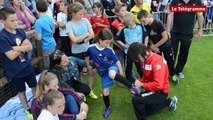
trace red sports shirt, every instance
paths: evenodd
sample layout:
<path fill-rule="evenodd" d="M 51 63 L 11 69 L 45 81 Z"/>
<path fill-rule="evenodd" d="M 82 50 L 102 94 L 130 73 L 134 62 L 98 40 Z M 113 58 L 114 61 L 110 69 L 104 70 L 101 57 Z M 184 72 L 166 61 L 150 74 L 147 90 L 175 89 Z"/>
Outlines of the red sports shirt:
<path fill-rule="evenodd" d="M 140 81 L 140 82 L 144 83 L 144 88 L 145 90 L 149 90 L 153 92 L 159 91 L 163 91 L 164 93 L 168 93 L 169 91 L 169 79 L 168 81 L 169 72 L 167 64 L 165 59 L 161 56 L 157 54 L 150 51 L 148 56 L 144 64 L 143 65 L 143 76 Z"/>
<path fill-rule="evenodd" d="M 105 16 L 98 16 L 100 17 L 96 16 L 93 16 L 91 19 L 91 25 L 94 26 L 96 23 L 101 23 L 99 24 L 107 25 L 108 28 L 110 28 L 110 24 L 107 17 Z M 105 27 L 96 26 L 94 27 L 93 28 L 94 32 L 95 35 L 103 29 Z"/>

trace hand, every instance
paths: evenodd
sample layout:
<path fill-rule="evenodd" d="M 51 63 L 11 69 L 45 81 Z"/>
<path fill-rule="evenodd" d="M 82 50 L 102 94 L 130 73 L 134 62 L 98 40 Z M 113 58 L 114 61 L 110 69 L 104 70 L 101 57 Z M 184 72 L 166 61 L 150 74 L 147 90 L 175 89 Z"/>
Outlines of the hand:
<path fill-rule="evenodd" d="M 82 93 L 78 92 L 75 93 L 81 98 L 85 97 L 86 96 Z"/>
<path fill-rule="evenodd" d="M 138 80 L 136 80 L 134 84 L 135 84 L 136 87 L 140 87 L 144 84 L 142 83 Z"/>
<path fill-rule="evenodd" d="M 154 51 L 156 53 L 160 53 L 160 49 L 159 48 L 155 48 Z"/>
<path fill-rule="evenodd" d="M 102 26 L 102 24 L 98 23 L 94 24 L 97 26 Z"/>
<path fill-rule="evenodd" d="M 127 44 L 125 45 L 127 49 L 129 48 L 129 44 Z"/>
<path fill-rule="evenodd" d="M 92 69 L 94 68 L 92 66 L 88 66 L 87 69 L 89 73 L 89 75 L 94 75 L 96 73 L 96 69 Z"/>
<path fill-rule="evenodd" d="M 90 71 L 89 69 L 89 75 L 93 75 L 91 76 L 95 75 L 96 71 L 95 67 L 93 70 L 93 67 Z"/>
<path fill-rule="evenodd" d="M 155 46 L 156 45 L 151 44 L 150 47 L 151 50 L 156 53 L 160 53 L 160 49 Z"/>
<path fill-rule="evenodd" d="M 89 37 L 90 35 L 90 33 L 88 32 L 84 34 L 88 35 L 86 36 Z"/>
<path fill-rule="evenodd" d="M 97 27 L 96 26 L 96 24 L 92 25 L 93 28 Z"/>
<path fill-rule="evenodd" d="M 85 113 L 81 112 L 76 116 L 76 119 L 78 120 L 82 120 L 86 119 L 87 115 Z"/>
<path fill-rule="evenodd" d="M 81 103 L 80 107 L 80 111 L 83 111 L 83 109 L 86 115 L 88 110 L 88 105 L 87 104 L 83 102 L 84 103 Z"/>
<path fill-rule="evenodd" d="M 26 5 L 25 7 L 25 2 L 20 2 L 21 6 L 21 11 L 22 9 L 25 13 Z"/>
<path fill-rule="evenodd" d="M 88 71 L 90 71 L 94 68 L 90 65 L 88 65 L 87 68 Z"/>
<path fill-rule="evenodd" d="M 168 38 L 171 38 L 171 34 L 170 31 L 167 31 Z"/>
<path fill-rule="evenodd" d="M 203 32 L 202 29 L 199 29 L 198 34 L 197 32 L 198 37 L 198 40 L 200 40 L 202 36 Z"/>
<path fill-rule="evenodd" d="M 88 39 L 90 35 L 90 33 L 88 32 L 85 34 L 87 35 L 85 39 L 84 38 L 84 42 L 86 42 L 90 40 L 91 39 Z"/>

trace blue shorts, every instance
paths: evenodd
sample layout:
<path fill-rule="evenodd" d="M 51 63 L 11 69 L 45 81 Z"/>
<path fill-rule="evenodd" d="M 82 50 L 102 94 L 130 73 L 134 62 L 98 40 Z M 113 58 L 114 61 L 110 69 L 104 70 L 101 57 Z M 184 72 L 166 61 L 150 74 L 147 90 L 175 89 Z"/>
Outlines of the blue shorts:
<path fill-rule="evenodd" d="M 14 77 L 12 80 L 12 81 L 14 84 L 16 88 L 17 92 L 22 92 L 26 90 L 25 83 L 26 82 L 30 88 L 36 87 L 37 83 L 34 72 L 31 73 L 25 76 L 21 77 Z"/>
<path fill-rule="evenodd" d="M 110 78 L 108 74 L 110 70 L 112 70 L 116 71 L 117 74 L 118 71 L 118 67 L 116 65 L 112 65 L 114 66 L 109 67 L 107 71 L 103 71 L 106 73 L 101 75 L 103 76 L 100 76 L 102 81 L 102 89 L 108 88 L 114 85 L 114 83 L 112 79 Z"/>

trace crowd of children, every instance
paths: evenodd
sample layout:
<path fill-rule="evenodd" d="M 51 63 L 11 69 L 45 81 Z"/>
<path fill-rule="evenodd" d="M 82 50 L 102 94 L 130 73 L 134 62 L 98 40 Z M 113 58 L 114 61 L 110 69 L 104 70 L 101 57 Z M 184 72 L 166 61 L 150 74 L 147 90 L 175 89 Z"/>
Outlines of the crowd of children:
<path fill-rule="evenodd" d="M 109 97 L 110 93 L 110 87 L 114 84 L 113 80 L 117 80 L 120 86 L 127 86 L 132 93 L 136 94 L 133 98 L 133 105 L 135 109 L 136 117 L 141 120 L 145 120 L 147 115 L 154 113 L 154 111 L 147 113 L 145 107 L 151 100 L 150 104 L 161 104 L 165 101 L 162 107 L 156 109 L 160 110 L 163 106 L 169 106 L 172 110 L 176 110 L 177 97 L 167 98 L 169 90 L 169 75 L 175 84 L 179 84 L 179 80 L 176 75 L 174 66 L 175 62 L 172 44 L 167 32 L 161 21 L 152 16 L 152 12 L 163 11 L 168 0 L 150 0 L 149 5 L 142 0 L 45 0 L 0 0 L 0 20 L 1 18 L 0 27 L 0 57 L 6 78 L 14 83 L 18 93 L 19 98 L 24 107 L 27 117 L 36 120 L 63 120 L 86 119 L 88 114 L 89 106 L 84 102 L 87 95 L 94 99 L 98 98 L 92 89 L 96 68 L 101 79 L 103 94 L 103 100 L 105 105 L 104 118 L 108 118 L 112 110 Z M 28 55 L 33 49 L 30 39 L 40 40 L 43 57 L 44 67 L 47 71 L 42 72 L 37 84 L 34 72 L 30 63 L 32 58 Z M 31 89 L 34 97 L 31 108 L 27 102 L 25 92 L 25 81 Z M 89 77 L 87 84 L 83 83 L 82 76 L 82 71 L 86 69 Z M 148 62 L 156 59 L 160 60 L 159 66 L 154 68 L 155 63 Z M 138 73 L 133 73 L 133 63 L 134 63 Z M 139 87 L 143 87 L 146 91 L 141 93 Z M 142 80 L 138 81 L 135 75 L 139 75 Z M 207 22 L 212 22 L 212 16 L 209 17 Z M 155 53 L 164 55 L 165 59 Z M 116 15 L 116 17 L 110 18 L 112 15 Z M 139 110 L 138 105 L 143 108 Z M 125 75 L 122 69 L 125 68 Z M 156 102 L 154 99 L 160 99 Z"/>

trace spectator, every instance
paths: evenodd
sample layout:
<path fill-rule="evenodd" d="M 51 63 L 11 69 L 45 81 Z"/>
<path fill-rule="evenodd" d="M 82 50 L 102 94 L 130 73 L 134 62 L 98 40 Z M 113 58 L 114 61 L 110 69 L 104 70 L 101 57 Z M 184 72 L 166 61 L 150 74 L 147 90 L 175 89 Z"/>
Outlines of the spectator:
<path fill-rule="evenodd" d="M 124 18 L 124 22 L 126 26 L 117 33 L 115 37 L 115 39 L 123 48 L 126 55 L 130 44 L 137 42 L 144 43 L 146 46 L 148 42 L 148 37 L 145 28 L 140 24 L 136 24 L 135 21 L 134 14 L 129 12 L 125 14 Z M 132 69 L 133 71 L 133 63 L 134 63 L 137 69 L 139 75 L 140 75 L 141 78 L 143 74 L 141 68 L 141 64 L 138 62 L 134 62 L 127 57 L 126 64 L 126 69 L 125 74 L 126 72 L 126 77 L 129 81 L 133 83 L 135 81 L 132 78 L 133 74 Z"/>
<path fill-rule="evenodd" d="M 94 32 L 95 36 L 96 35 L 104 28 L 110 28 L 110 24 L 108 20 L 107 16 L 104 15 L 104 10 L 103 5 L 99 2 L 95 2 L 93 5 L 93 10 L 95 14 L 96 15 L 92 16 L 91 20 L 91 24 L 93 28 Z"/>
<path fill-rule="evenodd" d="M 157 20 L 158 18 L 158 13 L 156 13 L 158 9 L 159 1 L 160 0 L 152 0 L 151 5 L 151 9 L 153 17 L 153 18 Z"/>
<path fill-rule="evenodd" d="M 89 42 L 94 36 L 94 32 L 93 32 L 91 24 L 89 23 L 87 19 L 83 18 L 84 10 L 84 6 L 78 2 L 75 2 L 75 3 L 69 6 L 68 9 L 68 23 L 66 24 L 66 28 L 69 36 L 73 43 L 72 44 L 72 50 L 71 50 L 74 56 L 77 56 L 79 58 L 84 59 L 84 57 L 83 55 L 87 48 L 89 44 Z"/>
<path fill-rule="evenodd" d="M 37 40 L 41 41 L 41 45 L 43 54 L 44 64 L 45 68 L 48 68 L 49 66 L 49 55 L 55 51 L 56 45 L 55 39 L 53 38 L 54 28 L 54 19 L 46 14 L 47 10 L 47 5 L 46 1 L 42 0 L 40 0 L 36 2 L 36 8 L 39 13 L 40 18 L 36 21 L 35 25 L 36 37 Z"/>
<path fill-rule="evenodd" d="M 28 57 L 27 52 L 32 50 L 32 46 L 28 39 L 27 40 L 26 35 L 23 29 L 18 28 L 18 24 L 17 17 L 15 11 L 9 8 L 4 8 L 0 10 L 0 18 L 2 21 L 5 27 L 0 33 L 0 45 L 1 43 L 0 52 L 0 56 L 2 64 L 2 68 L 4 69 L 7 80 L 11 80 L 15 87 L 18 93 L 18 96 L 21 102 L 25 109 L 26 116 L 29 118 L 32 118 L 32 116 L 30 108 L 28 104 L 25 91 L 26 91 L 25 82 L 26 82 L 31 89 L 34 97 L 36 90 L 36 81 L 33 69 L 31 65 L 31 62 Z"/>
<path fill-rule="evenodd" d="M 100 2 L 100 0 L 84 0 L 86 9 L 86 13 L 90 16 L 92 17 L 94 14 L 93 8 L 93 4 L 97 2 Z"/>
<path fill-rule="evenodd" d="M 185 65 L 187 61 L 188 56 L 190 47 L 192 41 L 194 25 L 195 25 L 195 15 L 197 14 L 198 22 L 199 24 L 198 35 L 200 39 L 202 35 L 203 21 L 204 19 L 202 13 L 200 12 L 196 13 L 194 12 L 170 12 L 168 16 L 166 27 L 167 32 L 169 36 L 170 37 L 171 37 L 172 46 L 174 50 L 174 56 L 176 61 L 178 50 L 179 47 L 179 52 L 177 62 L 175 69 L 176 73 L 179 77 L 183 79 L 184 77 L 183 70 Z M 194 6 L 192 5 L 202 5 L 201 0 L 192 1 L 190 0 L 186 1 L 172 0 L 170 6 L 176 5 L 180 5 L 180 3 L 183 7 L 185 5 L 189 6 L 188 5 Z M 180 48 L 179 46 L 180 43 Z"/>
<path fill-rule="evenodd" d="M 80 93 L 79 96 L 84 96 L 90 95 L 93 99 L 97 99 L 97 97 L 93 92 L 91 89 L 92 89 L 92 85 L 93 81 L 92 80 L 88 81 L 88 85 L 84 84 L 80 76 L 78 69 L 78 67 L 86 67 L 86 65 L 85 61 L 76 57 L 71 57 L 73 56 L 68 57 L 61 51 L 60 50 L 56 50 L 50 57 L 50 65 L 49 69 L 57 75 L 60 80 L 60 82 L 63 82 L 67 84 L 71 88 L 75 90 L 75 91 Z M 89 74 L 89 79 L 93 79 L 94 75 L 94 72 L 93 74 Z M 83 95 L 82 94 L 83 92 Z"/>
<path fill-rule="evenodd" d="M 60 3 L 60 9 L 61 13 L 60 11 L 57 15 L 57 22 L 59 29 L 60 34 L 61 48 L 62 51 L 65 52 L 66 55 L 69 56 L 71 55 L 71 50 L 70 39 L 68 35 L 67 34 L 66 30 L 67 16 L 67 10 L 69 3 L 68 4 L 67 0 L 62 0 Z"/>
<path fill-rule="evenodd" d="M 134 15 L 136 23 L 140 23 L 140 22 L 137 18 L 137 14 L 140 10 L 144 9 L 142 10 L 146 10 L 150 15 L 151 10 L 148 4 L 144 3 L 143 4 L 143 0 L 135 0 L 135 4 L 134 7 L 131 8 L 130 13 L 131 11 Z"/>
<path fill-rule="evenodd" d="M 61 92 L 56 90 L 52 90 L 50 89 L 44 96 L 44 98 L 43 98 L 45 102 L 44 101 L 45 107 L 44 105 L 45 109 L 43 109 L 38 118 L 38 120 L 59 120 L 59 119 L 58 115 L 62 114 L 64 110 L 65 106 L 64 107 L 65 103 L 65 99 L 64 96 Z"/>
<path fill-rule="evenodd" d="M 118 31 L 122 29 L 125 25 L 123 18 L 127 11 L 127 7 L 126 4 L 119 4 L 117 5 L 116 5 L 114 9 L 115 9 L 115 12 L 118 18 L 117 18 L 114 20 L 113 21 L 111 24 L 111 30 L 113 34 L 114 37 Z M 117 42 L 113 40 L 112 42 L 113 44 L 113 49 L 116 55 L 121 63 L 122 66 L 126 66 L 124 65 L 125 61 L 125 54 L 124 54 L 122 46 L 117 43 Z M 119 82 L 118 81 L 118 86 L 123 87 L 124 85 Z"/>
<path fill-rule="evenodd" d="M 4 5 L 2 6 L 7 7 L 11 7 L 12 6 L 11 1 L 13 0 L 4 0 Z M 29 3 L 28 0 L 23 0 L 23 3 L 24 1 L 27 7 Z"/>
<path fill-rule="evenodd" d="M 172 48 L 170 39 L 169 39 L 166 31 L 164 26 L 160 20 L 153 19 L 152 16 L 148 15 L 148 14 L 145 10 L 141 10 L 138 14 L 138 18 L 145 27 L 149 36 L 149 41 L 150 45 L 149 45 L 152 51 L 160 55 L 163 53 L 164 57 L 166 60 L 168 64 L 169 70 L 169 74 L 171 77 L 172 81 L 176 84 L 180 83 L 179 82 L 179 79 L 176 77 L 174 69 L 174 55 L 173 50 Z"/>
<path fill-rule="evenodd" d="M 127 0 L 101 0 L 101 4 L 102 3 L 107 15 L 110 16 L 114 16 L 115 14 L 116 16 L 115 11 L 114 9 L 116 5 L 124 3 L 125 4 L 128 6 L 127 9 L 130 10 L 129 4 L 128 4 Z"/>
<path fill-rule="evenodd" d="M 25 6 L 25 2 L 24 2 L 21 0 L 11 0 L 12 4 L 11 8 L 15 11 L 16 11 L 17 19 L 18 17 L 19 28 L 26 30 L 24 31 L 26 32 L 31 30 L 31 25 L 35 23 L 36 19 L 28 7 Z"/>
<path fill-rule="evenodd" d="M 44 94 L 45 94 L 51 89 L 59 91 L 64 95 L 66 103 L 65 104 L 65 108 L 62 115 L 61 113 L 59 116 L 59 118 L 61 120 L 69 120 L 82 119 L 86 119 L 87 114 L 88 110 L 88 105 L 81 100 L 83 99 L 79 97 L 75 92 L 76 91 L 71 90 L 68 88 L 58 87 L 58 79 L 56 75 L 47 71 L 44 71 L 41 75 L 39 79 L 37 87 L 36 94 L 35 98 L 33 100 L 31 110 L 32 108 L 33 119 L 36 120 L 41 113 L 41 112 L 45 107 Z M 84 113 L 80 112 L 84 109 Z"/>

